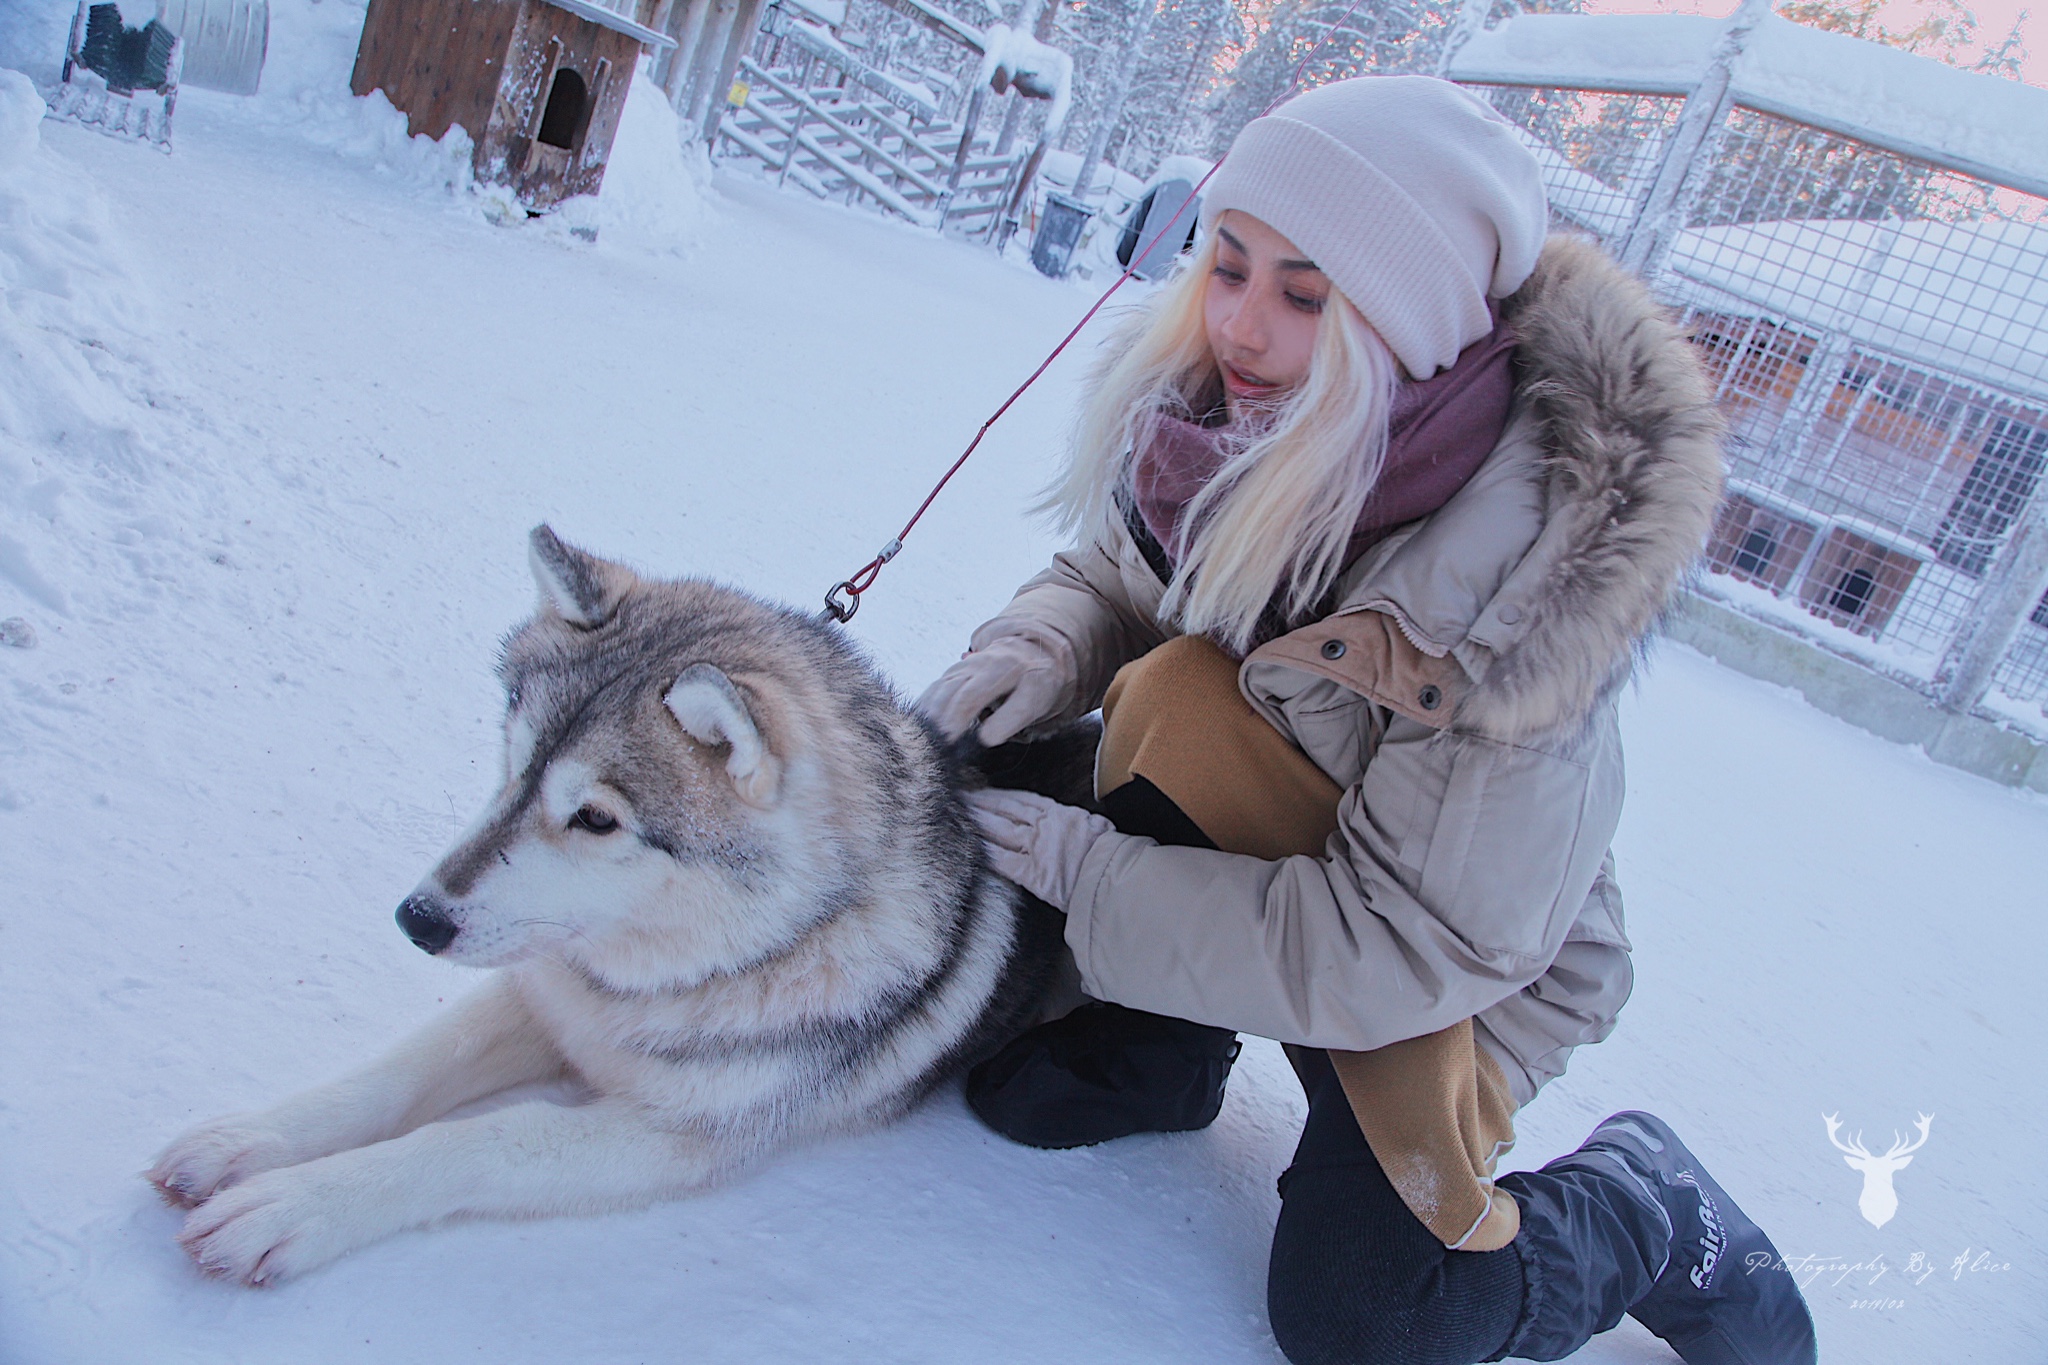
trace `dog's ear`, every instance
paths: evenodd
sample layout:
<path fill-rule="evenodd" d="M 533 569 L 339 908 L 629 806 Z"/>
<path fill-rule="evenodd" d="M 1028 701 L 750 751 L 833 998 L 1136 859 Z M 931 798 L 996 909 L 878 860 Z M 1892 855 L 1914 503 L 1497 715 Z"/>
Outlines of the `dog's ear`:
<path fill-rule="evenodd" d="M 638 578 L 629 569 L 589 554 L 561 541 L 546 523 L 534 528 L 529 537 L 529 562 L 541 595 L 541 611 L 554 613 L 566 623 L 586 630 L 605 625 Z"/>
<path fill-rule="evenodd" d="M 780 764 L 768 750 L 740 692 L 723 672 L 711 665 L 699 663 L 685 669 L 665 696 L 665 704 L 689 736 L 706 745 L 730 745 L 726 769 L 743 801 L 764 809 L 774 803 L 779 787 Z"/>

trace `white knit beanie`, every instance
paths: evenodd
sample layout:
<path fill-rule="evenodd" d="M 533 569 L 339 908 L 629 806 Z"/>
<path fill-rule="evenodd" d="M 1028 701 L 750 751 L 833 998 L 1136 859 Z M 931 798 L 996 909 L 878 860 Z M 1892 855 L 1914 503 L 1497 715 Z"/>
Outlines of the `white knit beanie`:
<path fill-rule="evenodd" d="M 1547 202 L 1538 163 L 1491 107 L 1451 83 L 1424 75 L 1349 78 L 1303 93 L 1243 128 L 1207 189 L 1201 217 L 1208 228 L 1224 210 L 1237 209 L 1263 221 L 1307 253 L 1384 339 L 1412 378 L 1428 378 L 1493 329 L 1486 299 L 1512 294 L 1532 273 L 1547 234 Z"/>

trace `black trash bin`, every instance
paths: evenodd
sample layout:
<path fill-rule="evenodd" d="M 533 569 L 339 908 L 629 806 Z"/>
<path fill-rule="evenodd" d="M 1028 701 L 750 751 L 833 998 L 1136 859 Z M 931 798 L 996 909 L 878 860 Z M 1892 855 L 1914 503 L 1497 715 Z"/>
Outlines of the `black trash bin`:
<path fill-rule="evenodd" d="M 1048 277 L 1056 279 L 1064 278 L 1069 268 L 1073 252 L 1083 229 L 1091 215 L 1091 210 L 1081 202 L 1059 193 L 1048 193 L 1033 242 L 1031 259 L 1035 268 Z"/>

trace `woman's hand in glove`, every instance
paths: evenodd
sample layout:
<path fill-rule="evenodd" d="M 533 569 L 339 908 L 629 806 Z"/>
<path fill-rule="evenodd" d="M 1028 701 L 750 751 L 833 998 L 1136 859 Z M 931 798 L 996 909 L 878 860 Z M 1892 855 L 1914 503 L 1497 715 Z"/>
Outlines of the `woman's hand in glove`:
<path fill-rule="evenodd" d="M 1055 715 L 1063 703 L 1067 680 L 1058 661 L 1046 647 L 1024 635 L 1005 635 L 972 652 L 946 670 L 915 702 L 915 708 L 931 720 L 949 741 L 979 727 L 978 739 L 989 748 L 1001 745 L 1025 729 Z"/>
<path fill-rule="evenodd" d="M 1030 792 L 991 788 L 967 792 L 966 799 L 981 828 L 993 868 L 1059 910 L 1066 910 L 1071 902 L 1084 859 L 1100 837 L 1116 832 L 1109 819 Z"/>

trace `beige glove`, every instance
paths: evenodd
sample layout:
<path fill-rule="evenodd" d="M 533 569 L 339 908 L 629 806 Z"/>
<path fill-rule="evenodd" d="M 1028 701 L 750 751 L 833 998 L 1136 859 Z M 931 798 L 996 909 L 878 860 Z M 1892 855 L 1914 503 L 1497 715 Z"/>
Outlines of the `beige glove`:
<path fill-rule="evenodd" d="M 1103 836 L 1119 837 L 1108 819 L 1033 793 L 993 788 L 968 792 L 965 797 L 982 831 L 993 868 L 1056 908 L 1065 910 L 1072 898 L 1086 855 Z"/>
<path fill-rule="evenodd" d="M 951 741 L 979 725 L 978 738 L 989 747 L 999 746 L 1030 726 L 1051 718 L 1061 707 L 1068 682 L 1057 659 L 1046 647 L 1024 635 L 1005 635 L 966 655 L 934 681 L 913 705 Z"/>

